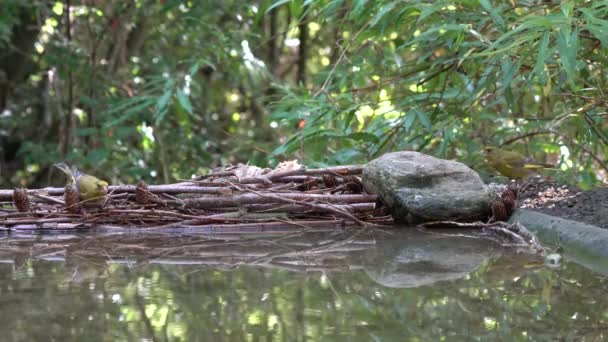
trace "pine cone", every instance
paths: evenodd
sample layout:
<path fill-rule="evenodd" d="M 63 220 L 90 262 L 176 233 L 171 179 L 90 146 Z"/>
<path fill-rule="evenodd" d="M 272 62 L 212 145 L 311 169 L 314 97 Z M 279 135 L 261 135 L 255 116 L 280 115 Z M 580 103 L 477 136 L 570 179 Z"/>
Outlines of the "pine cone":
<path fill-rule="evenodd" d="M 335 176 L 328 174 L 323 174 L 322 177 L 323 182 L 326 188 L 333 188 L 337 186 L 338 182 Z"/>
<path fill-rule="evenodd" d="M 135 198 L 137 203 L 142 204 L 147 204 L 150 200 L 150 193 L 149 193 L 147 184 L 143 181 L 139 180 L 136 185 Z"/>
<path fill-rule="evenodd" d="M 67 183 L 64 189 L 64 195 L 65 209 L 72 213 L 78 213 L 80 210 L 80 201 L 79 194 L 72 183 Z"/>
<path fill-rule="evenodd" d="M 363 185 L 359 178 L 355 176 L 345 176 L 343 177 L 344 183 L 344 188 L 348 191 L 352 193 L 358 194 L 362 193 L 363 189 Z"/>
<path fill-rule="evenodd" d="M 510 191 L 513 195 L 513 199 L 516 200 L 519 194 L 520 185 L 516 183 L 510 183 L 505 191 Z"/>
<path fill-rule="evenodd" d="M 508 217 L 507 210 L 504 203 L 503 203 L 502 199 L 495 199 L 491 204 L 492 218 L 493 216 L 494 221 L 506 221 Z"/>
<path fill-rule="evenodd" d="M 512 190 L 508 188 L 506 190 L 505 189 L 501 195 L 501 198 L 509 198 L 514 201 L 515 201 L 516 197 L 517 197 L 515 192 Z"/>
<path fill-rule="evenodd" d="M 311 190 L 316 186 L 318 185 L 318 181 L 316 178 L 312 177 L 307 177 L 306 181 L 298 186 L 297 189 L 300 191 L 307 191 Z"/>
<path fill-rule="evenodd" d="M 502 201 L 504 205 L 508 216 L 510 216 L 513 212 L 515 208 L 515 202 L 512 197 L 507 196 L 502 198 Z"/>
<path fill-rule="evenodd" d="M 15 188 L 13 194 L 13 198 L 15 207 L 17 208 L 19 212 L 26 212 L 30 211 L 30 202 L 27 193 L 26 189 L 20 188 Z"/>

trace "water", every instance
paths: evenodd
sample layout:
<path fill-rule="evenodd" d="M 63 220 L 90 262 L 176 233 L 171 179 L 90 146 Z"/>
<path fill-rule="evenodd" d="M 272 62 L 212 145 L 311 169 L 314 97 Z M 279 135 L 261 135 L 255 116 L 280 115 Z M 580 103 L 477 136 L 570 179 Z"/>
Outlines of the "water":
<path fill-rule="evenodd" d="M 0 341 L 368 341 L 573 340 L 604 340 L 608 331 L 608 282 L 605 276 L 568 261 L 556 268 L 545 266 L 540 258 L 501 247 L 490 241 L 473 236 L 447 236 L 440 233 L 403 232 L 391 233 L 372 232 L 368 234 L 342 233 L 255 237 L 227 236 L 218 239 L 207 236 L 135 235 L 66 235 L 0 236 Z"/>

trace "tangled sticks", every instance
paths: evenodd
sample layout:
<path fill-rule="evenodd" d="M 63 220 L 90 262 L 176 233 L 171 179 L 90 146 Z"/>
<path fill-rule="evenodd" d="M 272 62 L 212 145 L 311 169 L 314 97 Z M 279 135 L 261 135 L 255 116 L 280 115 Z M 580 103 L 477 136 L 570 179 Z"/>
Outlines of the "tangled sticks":
<path fill-rule="evenodd" d="M 121 228 L 174 229 L 178 228 L 197 229 L 263 230 L 323 227 L 334 229 L 335 226 L 356 225 L 365 227 L 392 223 L 392 219 L 385 210 L 376 206 L 377 196 L 365 193 L 360 178 L 362 166 L 357 165 L 308 170 L 297 163 L 291 162 L 271 170 L 243 165 L 225 168 L 209 174 L 173 184 L 149 185 L 141 181 L 134 185 L 110 186 L 107 200 L 103 203 L 88 203 L 79 201 L 72 196 L 69 187 L 32 190 L 19 189 L 14 191 L 0 190 L 0 200 L 13 202 L 14 208 L 0 209 L 0 229 L 58 229 L 97 228 L 114 229 Z"/>

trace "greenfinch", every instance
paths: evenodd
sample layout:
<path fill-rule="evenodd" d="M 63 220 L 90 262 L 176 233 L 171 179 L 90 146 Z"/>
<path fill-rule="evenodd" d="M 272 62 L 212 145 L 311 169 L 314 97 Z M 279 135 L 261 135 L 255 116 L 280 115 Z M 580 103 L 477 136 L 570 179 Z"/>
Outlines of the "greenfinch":
<path fill-rule="evenodd" d="M 524 179 L 532 175 L 545 168 L 551 168 L 552 165 L 537 162 L 532 159 L 528 158 L 517 152 L 504 150 L 494 147 L 485 147 L 483 152 L 489 164 L 501 174 L 507 177 L 515 179 Z"/>
<path fill-rule="evenodd" d="M 54 165 L 68 175 L 68 183 L 73 184 L 78 192 L 81 201 L 89 201 L 98 202 L 105 201 L 108 189 L 108 183 L 94 176 L 82 172 L 74 166 L 70 167 L 65 163 L 59 163 Z"/>

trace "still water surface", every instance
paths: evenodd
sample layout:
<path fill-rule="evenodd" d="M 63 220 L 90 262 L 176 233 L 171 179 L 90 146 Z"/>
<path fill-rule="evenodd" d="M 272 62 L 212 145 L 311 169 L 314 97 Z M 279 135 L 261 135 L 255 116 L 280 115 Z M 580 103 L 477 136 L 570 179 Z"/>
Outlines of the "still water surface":
<path fill-rule="evenodd" d="M 603 340 L 608 334 L 608 281 L 604 275 L 593 272 L 575 263 L 567 262 L 556 268 L 545 266 L 540 258 L 501 247 L 490 241 L 475 237 L 416 232 L 372 233 L 295 234 L 291 236 L 227 237 L 192 235 L 46 235 L 0 235 L 0 341 L 406 341 Z"/>

